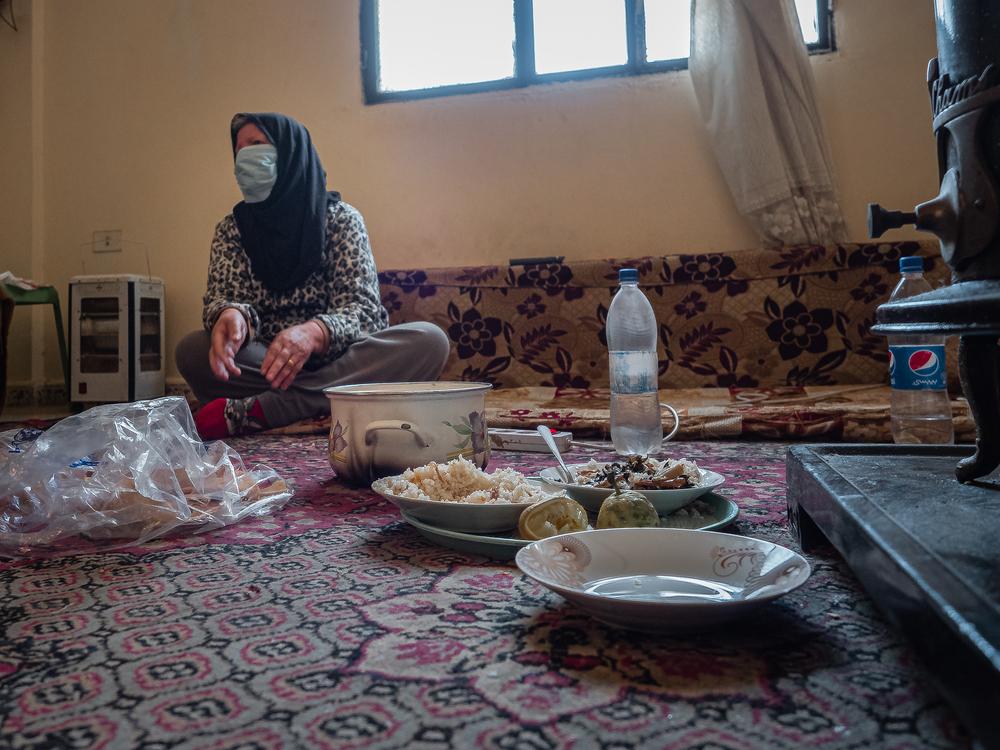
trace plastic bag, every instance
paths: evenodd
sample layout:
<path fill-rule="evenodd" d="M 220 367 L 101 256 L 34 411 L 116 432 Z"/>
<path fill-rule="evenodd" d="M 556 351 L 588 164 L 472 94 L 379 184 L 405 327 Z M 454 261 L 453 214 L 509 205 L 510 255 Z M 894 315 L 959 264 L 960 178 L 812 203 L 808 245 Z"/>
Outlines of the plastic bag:
<path fill-rule="evenodd" d="M 60 421 L 45 432 L 29 429 L 0 433 L 0 557 L 30 557 L 142 543 L 172 533 L 195 534 L 235 523 L 246 517 L 270 513 L 288 501 L 293 491 L 270 467 L 258 466 L 246 470 L 240 456 L 221 440 L 204 445 L 198 437 L 187 401 L 177 396 L 152 400 L 99 406 Z"/>

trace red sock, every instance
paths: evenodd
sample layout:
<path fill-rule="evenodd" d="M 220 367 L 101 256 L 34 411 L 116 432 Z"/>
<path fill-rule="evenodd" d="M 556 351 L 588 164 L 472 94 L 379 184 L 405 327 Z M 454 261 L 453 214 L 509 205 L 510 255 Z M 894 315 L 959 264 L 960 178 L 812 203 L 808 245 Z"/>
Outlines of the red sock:
<path fill-rule="evenodd" d="M 202 406 L 195 417 L 195 424 L 198 432 L 203 440 L 221 439 L 229 436 L 229 431 L 225 417 L 225 408 L 228 400 L 224 398 L 217 398 Z"/>
<path fill-rule="evenodd" d="M 198 432 L 203 440 L 223 439 L 235 435 L 256 432 L 269 427 L 261 405 L 258 399 L 254 399 L 251 406 L 244 414 L 245 402 L 219 398 L 204 405 L 195 417 L 195 424 Z"/>
<path fill-rule="evenodd" d="M 248 425 L 256 429 L 264 430 L 268 428 L 268 424 L 266 418 L 259 400 L 255 399 L 251 408 L 247 414 L 248 420 Z"/>

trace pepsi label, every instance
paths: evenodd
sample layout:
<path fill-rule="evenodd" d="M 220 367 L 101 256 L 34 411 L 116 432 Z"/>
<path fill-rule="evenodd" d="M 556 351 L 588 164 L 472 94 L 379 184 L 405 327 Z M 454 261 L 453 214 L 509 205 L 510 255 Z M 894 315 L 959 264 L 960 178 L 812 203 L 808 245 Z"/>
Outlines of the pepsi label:
<path fill-rule="evenodd" d="M 941 345 L 891 345 L 889 349 L 889 370 L 891 387 L 895 389 L 908 390 L 946 390 L 946 374 L 945 347 Z"/>

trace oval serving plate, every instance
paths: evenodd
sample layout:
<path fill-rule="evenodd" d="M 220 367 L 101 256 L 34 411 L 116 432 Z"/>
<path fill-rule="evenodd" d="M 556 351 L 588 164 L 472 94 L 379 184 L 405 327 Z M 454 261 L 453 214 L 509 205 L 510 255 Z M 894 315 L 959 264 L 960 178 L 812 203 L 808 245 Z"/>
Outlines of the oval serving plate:
<path fill-rule="evenodd" d="M 422 521 L 440 529 L 481 534 L 511 530 L 517 526 L 520 513 L 534 503 L 486 504 L 474 504 L 457 502 L 411 499 L 392 494 L 388 489 L 390 481 L 401 478 L 397 476 L 377 480 L 371 484 L 372 490 L 394 504 L 408 517 Z M 549 486 L 538 479 L 529 478 L 525 480 L 540 489 L 548 491 L 548 495 L 565 494 L 560 490 Z"/>
<path fill-rule="evenodd" d="M 699 497 L 720 487 L 726 481 L 724 476 L 711 470 L 701 469 L 702 480 L 698 487 L 656 490 L 631 490 L 641 494 L 649 500 L 660 515 L 667 515 L 686 505 Z M 550 467 L 539 472 L 539 476 L 548 484 L 563 490 L 591 512 L 598 512 L 604 499 L 613 493 L 613 489 L 566 483 L 561 480 L 556 468 Z M 589 464 L 573 464 L 568 467 L 575 472 Z"/>
<path fill-rule="evenodd" d="M 480 555 L 499 560 L 513 560 L 518 551 L 532 543 L 519 537 L 516 531 L 503 534 L 480 534 L 460 532 L 442 528 L 422 521 L 402 511 L 402 518 L 428 540 L 439 545 L 467 553 Z M 732 523 L 738 517 L 739 509 L 735 502 L 721 495 L 709 494 L 701 498 L 704 513 L 692 514 L 688 508 L 666 517 L 661 517 L 661 525 L 666 528 L 682 528 L 696 530 L 705 530 L 722 528 Z"/>
<path fill-rule="evenodd" d="M 719 624 L 740 617 L 753 608 L 802 586 L 811 573 L 810 565 L 799 553 L 763 540 L 724 533 L 660 528 L 592 530 L 561 535 L 531 543 L 517 552 L 516 563 L 523 573 L 609 625 L 647 631 L 681 630 Z"/>

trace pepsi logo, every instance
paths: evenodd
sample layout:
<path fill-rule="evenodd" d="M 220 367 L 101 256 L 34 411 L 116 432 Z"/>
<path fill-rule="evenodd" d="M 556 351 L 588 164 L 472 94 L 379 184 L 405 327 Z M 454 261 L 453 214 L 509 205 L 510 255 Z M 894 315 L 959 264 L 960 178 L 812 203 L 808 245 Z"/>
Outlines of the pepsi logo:
<path fill-rule="evenodd" d="M 926 377 L 932 376 L 936 374 L 940 368 L 940 359 L 936 353 L 927 349 L 920 349 L 911 353 L 908 360 L 909 369 L 917 376 Z"/>
<path fill-rule="evenodd" d="M 889 371 L 890 375 L 894 374 L 896 364 L 896 360 L 893 352 L 890 347 L 889 354 Z"/>

